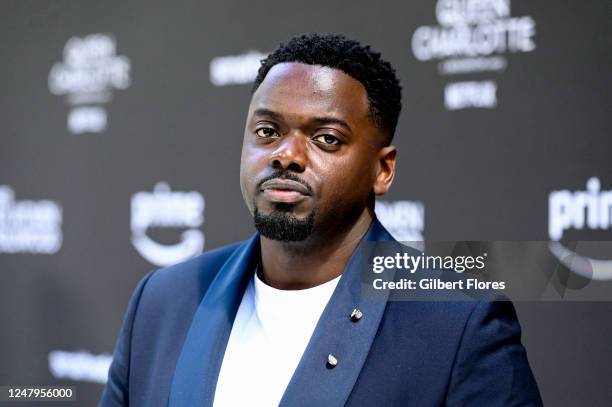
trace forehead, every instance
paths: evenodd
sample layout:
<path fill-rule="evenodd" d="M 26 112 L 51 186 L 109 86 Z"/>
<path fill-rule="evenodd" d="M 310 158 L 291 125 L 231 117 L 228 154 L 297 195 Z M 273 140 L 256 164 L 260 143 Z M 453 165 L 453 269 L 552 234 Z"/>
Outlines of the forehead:
<path fill-rule="evenodd" d="M 357 123 L 369 120 L 369 107 L 366 90 L 363 84 L 340 70 L 328 67 L 298 63 L 281 63 L 272 67 L 253 96 L 249 111 L 250 115 L 254 110 L 261 108 L 269 109 L 287 116 L 335 116 L 344 120 Z"/>

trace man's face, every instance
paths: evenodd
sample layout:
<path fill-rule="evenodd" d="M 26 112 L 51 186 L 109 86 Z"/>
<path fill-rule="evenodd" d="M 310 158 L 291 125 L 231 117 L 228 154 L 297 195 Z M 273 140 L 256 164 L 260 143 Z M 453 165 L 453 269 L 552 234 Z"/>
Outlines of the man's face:
<path fill-rule="evenodd" d="M 377 178 L 382 135 L 371 119 L 366 90 L 361 83 L 339 70 L 327 67 L 297 63 L 281 63 L 272 67 L 252 98 L 245 127 L 241 163 L 241 190 L 248 208 L 255 217 L 257 229 L 265 236 L 275 240 L 300 241 L 316 235 L 324 236 L 330 231 L 354 222 L 364 210 Z"/>

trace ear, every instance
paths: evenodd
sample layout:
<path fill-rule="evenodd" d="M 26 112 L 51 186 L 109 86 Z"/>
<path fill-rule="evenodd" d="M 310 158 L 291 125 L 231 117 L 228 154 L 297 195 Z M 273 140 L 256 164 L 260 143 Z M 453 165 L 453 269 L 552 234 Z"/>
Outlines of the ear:
<path fill-rule="evenodd" d="M 378 161 L 376 179 L 373 188 L 375 195 L 384 195 L 390 187 L 393 181 L 395 174 L 395 168 L 397 153 L 397 148 L 394 146 L 387 146 L 380 149 L 377 155 Z"/>

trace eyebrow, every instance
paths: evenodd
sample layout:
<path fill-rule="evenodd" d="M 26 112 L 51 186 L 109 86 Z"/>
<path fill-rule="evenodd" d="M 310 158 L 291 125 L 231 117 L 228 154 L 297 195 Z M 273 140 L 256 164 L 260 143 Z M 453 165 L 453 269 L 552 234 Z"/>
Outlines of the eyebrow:
<path fill-rule="evenodd" d="M 266 116 L 275 117 L 273 118 L 281 119 L 282 117 L 283 116 L 278 113 L 273 111 L 265 108 L 257 108 L 253 113 L 253 115 L 262 116 Z"/>
<path fill-rule="evenodd" d="M 329 124 L 334 124 L 342 126 L 346 128 L 352 132 L 350 125 L 345 121 L 337 118 L 324 116 L 325 117 L 316 117 L 311 119 L 310 121 L 316 124 L 322 125 Z M 265 108 L 257 108 L 253 113 L 254 116 L 267 116 L 272 117 L 276 119 L 282 119 L 283 116 L 281 114 Z"/>

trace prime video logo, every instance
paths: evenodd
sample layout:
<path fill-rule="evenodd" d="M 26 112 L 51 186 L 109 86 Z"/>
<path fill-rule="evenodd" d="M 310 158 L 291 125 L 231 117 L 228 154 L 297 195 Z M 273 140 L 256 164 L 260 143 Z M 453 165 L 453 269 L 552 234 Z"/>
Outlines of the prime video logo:
<path fill-rule="evenodd" d="M 561 239 L 565 230 L 572 228 L 578 230 L 582 230 L 586 227 L 593 230 L 600 229 L 609 229 L 611 225 L 612 197 L 612 191 L 600 191 L 600 180 L 596 177 L 591 177 L 586 184 L 586 191 L 575 191 L 563 190 L 551 192 L 549 198 L 549 226 L 548 230 L 550 239 L 557 241 Z"/>
<path fill-rule="evenodd" d="M 548 234 L 552 241 L 549 246 L 551 251 L 567 268 L 584 277 L 594 280 L 612 280 L 612 260 L 595 259 L 582 256 L 568 249 L 558 241 L 562 239 L 565 231 L 569 229 L 582 230 L 586 229 L 595 230 L 609 230 L 611 226 L 612 210 L 612 191 L 601 191 L 600 179 L 593 177 L 586 182 L 586 191 L 577 191 L 561 190 L 551 192 L 549 196 L 549 217 Z"/>
<path fill-rule="evenodd" d="M 202 252 L 204 245 L 204 234 L 199 228 L 204 220 L 204 197 L 197 191 L 184 192 L 180 191 L 171 191 L 168 183 L 160 182 L 154 188 L 153 192 L 138 192 L 133 195 L 131 202 L 131 220 L 132 242 L 137 251 L 147 260 L 153 264 L 160 266 L 167 266 L 190 258 Z M 152 227 L 171 228 L 188 228 L 181 235 L 181 241 L 171 245 L 165 245 L 154 241 L 147 234 L 147 230 Z"/>

